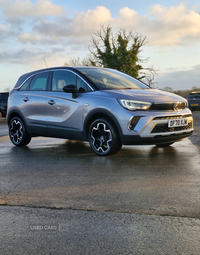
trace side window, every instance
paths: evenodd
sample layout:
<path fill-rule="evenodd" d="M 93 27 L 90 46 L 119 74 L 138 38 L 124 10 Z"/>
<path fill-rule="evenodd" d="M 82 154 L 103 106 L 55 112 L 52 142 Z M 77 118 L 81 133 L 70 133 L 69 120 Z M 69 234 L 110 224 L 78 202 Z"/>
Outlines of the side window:
<path fill-rule="evenodd" d="M 20 89 L 22 91 L 24 91 L 28 89 L 30 82 L 31 81 L 33 77 L 32 77 L 28 79 L 23 85 Z"/>
<path fill-rule="evenodd" d="M 33 80 L 31 81 L 30 88 L 31 91 L 45 91 L 47 88 L 47 83 L 49 72 L 44 72 L 46 73 L 41 73 L 34 76 Z"/>
<path fill-rule="evenodd" d="M 92 91 L 83 80 L 78 77 L 77 78 L 77 88 L 79 93 L 87 92 Z"/>
<path fill-rule="evenodd" d="M 71 72 L 67 71 L 54 71 L 53 75 L 52 84 L 52 91 L 63 91 L 63 87 L 67 85 L 76 85 L 76 75 Z"/>

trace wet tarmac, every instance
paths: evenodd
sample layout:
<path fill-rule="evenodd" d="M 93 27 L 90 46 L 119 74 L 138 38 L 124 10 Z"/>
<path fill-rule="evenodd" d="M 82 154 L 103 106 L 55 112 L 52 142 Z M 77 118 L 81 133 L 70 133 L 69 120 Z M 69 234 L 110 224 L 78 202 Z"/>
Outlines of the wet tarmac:
<path fill-rule="evenodd" d="M 193 145 L 188 138 L 167 148 L 160 148 L 153 146 L 124 146 L 118 154 L 108 157 L 100 157 L 95 155 L 90 148 L 88 143 L 58 139 L 42 138 L 33 138 L 29 146 L 18 148 L 12 145 L 7 136 L 1 136 L 0 141 L 0 202 L 2 214 L 8 227 L 8 233 L 2 236 L 3 242 L 12 232 L 15 239 L 14 243 L 24 239 L 24 249 L 28 249 L 27 242 L 31 239 L 37 241 L 44 254 L 52 254 L 44 251 L 46 242 L 53 240 L 51 235 L 42 230 L 38 235 L 44 238 L 43 245 L 35 235 L 29 228 L 30 222 L 34 224 L 46 224 L 49 220 L 56 224 L 68 224 L 74 227 L 61 234 L 66 238 L 60 239 L 60 231 L 53 234 L 57 244 L 62 245 L 65 239 L 71 240 L 74 246 L 70 245 L 63 247 L 58 254 L 200 254 L 200 202 L 200 150 Z M 80 242 L 75 241 L 75 237 L 79 238 Z M 53 250 L 56 246 L 49 245 Z M 5 229 L 3 224 L 0 230 Z M 92 240 L 91 246 L 87 243 Z M 97 252 L 93 252 L 96 246 Z"/>

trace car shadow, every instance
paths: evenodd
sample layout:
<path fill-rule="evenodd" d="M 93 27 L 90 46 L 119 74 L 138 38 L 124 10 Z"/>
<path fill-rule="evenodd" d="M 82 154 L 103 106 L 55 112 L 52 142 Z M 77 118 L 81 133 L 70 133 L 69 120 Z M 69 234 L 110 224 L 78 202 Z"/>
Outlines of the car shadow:
<path fill-rule="evenodd" d="M 12 158 L 17 161 L 21 158 L 21 161 L 28 161 L 41 163 L 46 162 L 54 162 L 57 160 L 63 160 L 63 162 L 71 160 L 79 164 L 90 161 L 92 164 L 105 165 L 115 165 L 115 169 L 120 168 L 127 164 L 140 165 L 146 165 L 146 166 L 154 164 L 160 165 L 164 164 L 179 164 L 182 160 L 182 156 L 179 148 L 171 146 L 162 148 L 154 146 L 123 146 L 121 150 L 117 154 L 105 157 L 99 156 L 94 153 L 90 147 L 89 142 L 76 141 L 68 140 L 63 142 L 59 140 L 57 144 L 55 140 L 55 142 L 51 143 L 32 142 L 28 146 L 20 147 L 12 146 L 11 152 Z"/>

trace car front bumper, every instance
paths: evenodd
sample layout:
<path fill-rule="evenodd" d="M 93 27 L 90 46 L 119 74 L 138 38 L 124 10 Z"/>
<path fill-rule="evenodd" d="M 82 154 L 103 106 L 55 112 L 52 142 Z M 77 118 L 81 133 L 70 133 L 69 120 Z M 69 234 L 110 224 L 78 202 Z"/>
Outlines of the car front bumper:
<path fill-rule="evenodd" d="M 181 112 L 175 112 L 177 113 L 170 112 L 162 114 L 157 112 L 150 115 L 142 116 L 136 116 L 131 117 L 126 129 L 130 131 L 125 133 L 121 136 L 122 144 L 127 145 L 136 145 L 153 144 L 157 144 L 172 143 L 180 140 L 185 138 L 189 136 L 193 133 L 193 118 L 191 113 L 189 109 Z M 168 124 L 170 120 L 180 120 L 183 119 L 187 119 L 187 125 L 171 127 L 170 128 Z"/>

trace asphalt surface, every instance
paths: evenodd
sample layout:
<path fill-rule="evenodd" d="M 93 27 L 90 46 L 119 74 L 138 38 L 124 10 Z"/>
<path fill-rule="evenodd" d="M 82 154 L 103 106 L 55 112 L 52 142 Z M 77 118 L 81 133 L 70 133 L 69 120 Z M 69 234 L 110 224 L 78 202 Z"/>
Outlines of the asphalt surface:
<path fill-rule="evenodd" d="M 22 207 L 1 207 L 0 222 L 1 220 L 0 254 L 25 254 L 29 255 L 42 254 L 84 254 L 98 255 L 113 254 L 165 254 L 174 255 L 180 254 L 191 255 L 199 254 L 200 240 L 200 220 L 175 217 L 166 217 L 146 215 L 139 215 L 119 213 L 114 212 L 110 213 L 89 211 L 59 210 L 26 208 Z"/>
<path fill-rule="evenodd" d="M 3 119 L 0 119 L 0 137 L 5 136 L 9 135 L 8 134 L 8 127 L 6 123 L 6 121 L 3 117 Z"/>
<path fill-rule="evenodd" d="M 118 154 L 108 157 L 99 157 L 94 154 L 87 143 L 57 139 L 34 138 L 28 146 L 23 148 L 18 148 L 12 145 L 7 136 L 1 136 L 0 142 L 0 254 L 200 254 L 200 151 L 189 139 L 176 143 L 172 146 L 164 149 L 151 146 L 137 146 L 123 147 Z M 0 133 L 6 125 L 0 122 Z"/>

